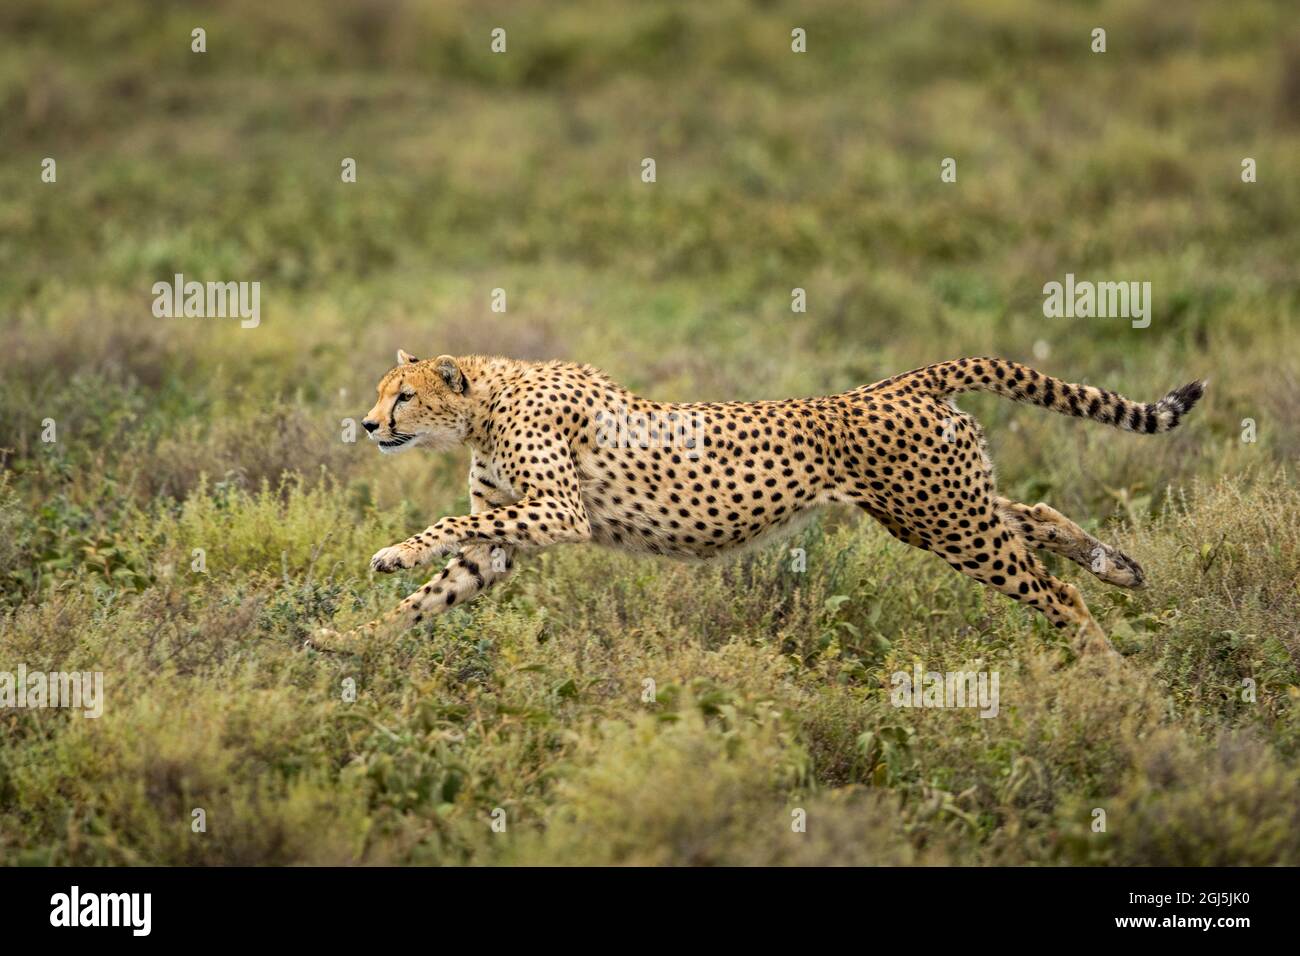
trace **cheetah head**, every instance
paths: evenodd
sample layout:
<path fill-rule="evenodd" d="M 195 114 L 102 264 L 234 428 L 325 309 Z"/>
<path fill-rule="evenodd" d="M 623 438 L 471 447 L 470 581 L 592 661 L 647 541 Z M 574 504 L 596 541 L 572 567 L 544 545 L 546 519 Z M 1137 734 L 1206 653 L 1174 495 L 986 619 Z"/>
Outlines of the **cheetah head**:
<path fill-rule="evenodd" d="M 419 446 L 445 451 L 464 442 L 469 403 L 466 379 L 456 359 L 448 355 L 422 361 L 400 349 L 397 354 L 398 365 L 383 377 L 377 387 L 378 399 L 361 423 L 372 440 L 377 443 L 381 452 L 391 453 Z"/>

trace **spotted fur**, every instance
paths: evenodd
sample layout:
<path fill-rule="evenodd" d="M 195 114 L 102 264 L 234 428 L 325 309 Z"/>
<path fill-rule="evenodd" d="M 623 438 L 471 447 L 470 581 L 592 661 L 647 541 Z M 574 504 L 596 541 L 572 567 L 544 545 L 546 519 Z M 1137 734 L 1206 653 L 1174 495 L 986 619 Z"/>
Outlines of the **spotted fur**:
<path fill-rule="evenodd" d="M 1138 403 L 1101 388 L 1067 383 L 1020 364 L 996 358 L 967 358 L 931 365 L 837 395 L 776 401 L 680 404 L 654 402 L 634 395 L 591 366 L 476 356 L 421 361 L 399 351 L 399 365 L 385 375 L 364 426 L 383 451 L 470 445 L 470 515 L 448 517 L 372 557 L 371 568 L 383 573 L 454 555 L 446 567 L 385 618 L 345 637 L 325 632 L 316 644 L 338 650 L 384 623 L 412 624 L 470 600 L 510 572 L 517 549 L 584 541 L 677 558 L 712 558 L 788 528 L 823 504 L 846 503 L 864 510 L 900 540 L 938 555 L 956 569 L 1045 615 L 1056 627 L 1073 629 L 1083 649 L 1110 648 L 1075 587 L 1048 574 L 1032 553 L 1039 547 L 1064 555 L 1112 585 L 1139 587 L 1144 577 L 1139 565 L 1045 504 L 1025 505 L 997 495 L 981 428 L 951 402 L 958 392 L 985 391 L 1144 434 L 1173 429 L 1203 394 L 1203 382 L 1187 384 L 1151 404 Z"/>

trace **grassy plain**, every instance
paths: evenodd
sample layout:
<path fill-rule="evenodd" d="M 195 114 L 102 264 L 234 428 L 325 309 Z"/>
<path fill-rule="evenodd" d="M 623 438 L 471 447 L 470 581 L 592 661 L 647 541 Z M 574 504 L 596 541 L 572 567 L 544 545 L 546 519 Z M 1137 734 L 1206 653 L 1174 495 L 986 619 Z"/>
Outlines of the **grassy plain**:
<path fill-rule="evenodd" d="M 225 3 L 215 6 L 11 0 L 0 11 L 0 669 L 103 671 L 107 702 L 99 720 L 55 710 L 0 709 L 0 862 L 15 864 L 536 863 L 1300 864 L 1300 231 L 1300 39 L 1285 3 L 771 2 L 654 3 Z M 667 400 L 759 399 L 832 392 L 951 356 L 997 354 L 1148 401 L 1190 378 L 1210 377 L 1208 399 L 1171 436 L 1139 437 L 978 396 L 962 403 L 985 423 L 1005 494 L 1052 504 L 1142 561 L 1152 587 L 1124 593 L 1064 565 L 1126 658 L 1102 673 L 1072 663 L 1044 622 L 850 515 L 829 514 L 797 540 L 719 565 L 682 565 L 577 548 L 533 555 L 490 596 L 352 660 L 300 650 L 312 628 L 355 624 L 393 605 L 421 576 L 372 576 L 370 553 L 467 506 L 464 455 L 386 457 L 342 439 L 342 419 L 359 418 L 398 346 L 419 354 L 483 352 L 592 362 L 640 393 Z M 1153 323 L 1043 317 L 1041 287 L 1065 276 L 1153 282 Z M 924 668 L 1000 672 L 1000 716 L 890 706 L 890 674 Z M 172 277 L 261 282 L 261 322 L 153 317 L 151 286 Z M 789 546 L 807 549 L 807 572 L 791 571 Z M 807 29 L 808 53 L 790 52 L 792 28 Z M 939 182 L 944 157 L 958 159 L 957 183 Z M 488 52 L 496 26 L 507 28 L 507 53 Z M 190 52 L 192 28 L 207 29 L 207 53 Z M 657 183 L 640 182 L 642 158 L 656 158 Z M 791 313 L 793 287 L 807 289 L 808 312 Z M 1107 52 L 1089 50 L 1094 26 L 1107 28 Z M 357 160 L 357 182 L 341 183 L 342 158 Z M 1242 183 L 1242 158 L 1257 160 L 1258 182 Z M 488 309 L 493 288 L 507 290 L 507 312 Z M 40 180 L 44 157 L 57 160 L 57 183 Z"/>

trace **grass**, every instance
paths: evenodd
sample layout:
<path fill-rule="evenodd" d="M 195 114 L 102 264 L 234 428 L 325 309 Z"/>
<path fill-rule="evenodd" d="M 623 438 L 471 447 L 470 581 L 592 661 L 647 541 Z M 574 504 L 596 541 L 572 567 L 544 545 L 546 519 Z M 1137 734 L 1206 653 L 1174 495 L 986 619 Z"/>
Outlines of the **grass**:
<path fill-rule="evenodd" d="M 1300 864 L 1300 484 L 1300 274 L 1300 41 L 1282 3 L 976 3 L 621 5 L 592 0 L 549 12 L 521 3 L 224 4 L 213 9 L 19 0 L 0 9 L 0 93 L 6 145 L 0 160 L 0 669 L 103 671 L 106 711 L 95 721 L 64 710 L 0 709 L 0 862 L 21 864 L 556 863 L 709 864 Z M 830 513 L 796 539 L 721 564 L 683 565 L 573 547 L 532 555 L 490 595 L 355 659 L 302 652 L 309 631 L 375 617 L 422 580 L 369 574 L 368 555 L 443 515 L 466 511 L 465 454 L 384 459 L 343 437 L 399 345 L 420 354 L 484 352 L 591 362 L 638 391 L 670 401 L 824 394 L 960 354 L 997 354 L 1150 401 L 1178 382 L 1209 376 L 1208 399 L 1170 436 L 1135 436 L 979 396 L 962 403 L 986 425 L 1004 494 L 1052 504 L 1141 561 L 1152 587 L 1125 593 L 1063 565 L 1125 657 L 1116 668 L 1075 663 L 1043 622 L 849 514 Z M 151 285 L 180 271 L 186 278 L 262 282 L 262 322 L 153 318 Z M 1043 318 L 1041 288 L 1064 277 L 1152 281 L 1154 322 Z M 923 668 L 999 672 L 1000 715 L 891 707 L 891 674 Z M 492 27 L 508 28 L 508 53 L 487 52 Z M 808 30 L 809 53 L 788 52 L 792 27 Z M 1108 28 L 1108 52 L 1088 50 L 1095 25 Z M 208 53 L 189 52 L 193 27 L 207 29 Z M 1242 157 L 1258 160 L 1259 182 L 1240 181 Z M 939 163 L 957 158 L 958 182 L 940 183 Z M 342 157 L 357 159 L 357 183 L 339 181 Z M 658 182 L 639 181 L 644 156 L 657 159 Z M 808 312 L 790 312 L 792 288 L 807 289 Z M 57 183 L 39 180 L 45 156 L 57 159 Z M 507 312 L 489 310 L 494 288 L 507 290 Z"/>

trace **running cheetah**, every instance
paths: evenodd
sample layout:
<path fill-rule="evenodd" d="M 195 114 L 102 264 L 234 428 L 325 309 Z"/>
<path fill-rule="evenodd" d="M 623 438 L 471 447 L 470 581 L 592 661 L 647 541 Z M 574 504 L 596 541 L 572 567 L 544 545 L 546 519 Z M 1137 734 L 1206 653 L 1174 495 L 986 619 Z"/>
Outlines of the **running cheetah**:
<path fill-rule="evenodd" d="M 343 636 L 324 630 L 310 643 L 327 651 L 355 648 L 357 637 L 390 623 L 408 626 L 470 600 L 511 572 L 515 550 L 586 540 L 627 550 L 684 558 L 709 558 L 777 532 L 821 505 L 844 502 L 862 509 L 908 545 L 934 552 L 953 568 L 1042 613 L 1055 627 L 1072 629 L 1078 651 L 1113 651 L 1075 586 L 1049 575 L 1032 552 L 1039 547 L 1064 555 L 1109 584 L 1132 588 L 1144 585 L 1141 566 L 1045 504 L 1026 505 L 998 495 L 981 427 L 951 402 L 958 392 L 983 391 L 1140 433 L 1172 430 L 1203 394 L 1204 382 L 1191 382 L 1146 405 L 1097 387 L 1071 384 L 999 358 L 964 358 L 927 366 L 833 396 L 779 401 L 672 404 L 641 399 L 589 365 L 525 362 L 498 357 L 445 355 L 423 361 L 399 350 L 398 365 L 384 376 L 363 426 L 382 452 L 470 445 L 470 515 L 443 518 L 415 536 L 375 553 L 370 566 L 379 573 L 411 568 L 451 554 L 451 563 L 385 617 Z"/>

